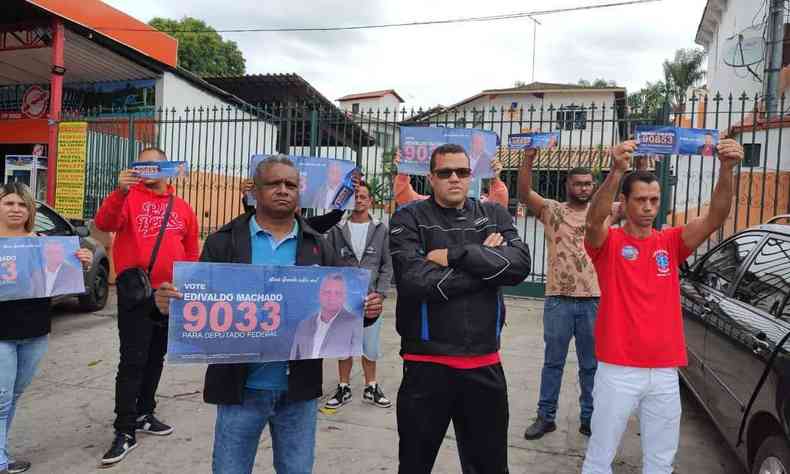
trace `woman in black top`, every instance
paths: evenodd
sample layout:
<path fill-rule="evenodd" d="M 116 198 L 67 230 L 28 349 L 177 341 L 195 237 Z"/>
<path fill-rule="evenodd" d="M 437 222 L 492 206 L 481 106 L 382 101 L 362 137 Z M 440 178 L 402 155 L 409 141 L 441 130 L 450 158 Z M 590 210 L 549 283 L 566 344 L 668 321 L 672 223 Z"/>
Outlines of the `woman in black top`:
<path fill-rule="evenodd" d="M 35 298 L 0 302 L 0 474 L 20 473 L 29 469 L 31 463 L 24 461 L 11 462 L 8 453 L 8 435 L 18 399 L 31 381 L 39 362 L 47 350 L 48 335 L 50 331 L 50 298 Z M 36 209 L 35 203 L 29 188 L 22 183 L 10 183 L 0 187 L 0 243 L 6 238 L 23 237 L 37 237 L 33 232 Z M 84 248 L 75 253 L 85 267 L 92 262 L 92 253 Z M 4 275 L 9 273 L 7 268 Z"/>

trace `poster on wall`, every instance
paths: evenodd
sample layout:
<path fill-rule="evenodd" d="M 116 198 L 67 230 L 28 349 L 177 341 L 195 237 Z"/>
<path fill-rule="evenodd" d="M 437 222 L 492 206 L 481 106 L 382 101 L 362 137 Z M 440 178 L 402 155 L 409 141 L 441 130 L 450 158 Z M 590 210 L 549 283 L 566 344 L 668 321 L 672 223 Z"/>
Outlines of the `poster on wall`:
<path fill-rule="evenodd" d="M 63 122 L 58 125 L 55 203 L 56 210 L 68 219 L 84 219 L 85 180 L 87 145 L 87 122 Z"/>

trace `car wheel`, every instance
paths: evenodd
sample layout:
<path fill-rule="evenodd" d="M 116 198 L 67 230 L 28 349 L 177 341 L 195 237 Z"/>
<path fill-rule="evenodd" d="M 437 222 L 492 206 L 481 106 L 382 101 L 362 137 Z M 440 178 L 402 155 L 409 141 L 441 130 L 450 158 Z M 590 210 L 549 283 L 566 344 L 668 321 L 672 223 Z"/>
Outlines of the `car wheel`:
<path fill-rule="evenodd" d="M 90 312 L 97 311 L 103 309 L 106 305 L 109 293 L 108 272 L 107 265 L 103 262 L 97 268 L 94 280 L 84 295 L 79 296 L 79 301 L 81 309 Z"/>
<path fill-rule="evenodd" d="M 787 442 L 783 437 L 777 436 L 770 436 L 763 442 L 758 451 L 752 469 L 752 474 L 790 474 L 790 449 Z"/>

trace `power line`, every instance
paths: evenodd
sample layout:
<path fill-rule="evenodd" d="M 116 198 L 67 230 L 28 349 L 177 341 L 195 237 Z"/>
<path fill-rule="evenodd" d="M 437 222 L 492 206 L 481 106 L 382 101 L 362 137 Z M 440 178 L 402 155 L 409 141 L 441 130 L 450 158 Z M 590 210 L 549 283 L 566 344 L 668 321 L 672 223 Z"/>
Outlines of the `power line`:
<path fill-rule="evenodd" d="M 406 22 L 365 25 L 328 27 L 268 28 L 199 29 L 191 29 L 155 30 L 140 28 L 96 27 L 95 30 L 112 31 L 157 32 L 174 33 L 188 33 L 199 34 L 222 33 L 278 32 L 322 32 L 405 27 L 476 22 L 488 22 L 554 14 L 607 8 L 658 2 L 663 0 L 632 0 L 557 9 L 541 10 L 486 16 Z"/>

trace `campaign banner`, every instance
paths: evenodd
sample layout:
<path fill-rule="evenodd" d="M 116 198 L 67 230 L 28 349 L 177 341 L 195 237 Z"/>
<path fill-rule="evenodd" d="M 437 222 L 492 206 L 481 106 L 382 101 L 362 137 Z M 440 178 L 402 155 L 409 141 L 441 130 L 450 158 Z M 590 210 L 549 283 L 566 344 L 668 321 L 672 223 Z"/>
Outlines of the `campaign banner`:
<path fill-rule="evenodd" d="M 635 151 L 635 155 L 670 155 L 675 153 L 677 141 L 677 128 L 670 126 L 636 126 L 635 139 L 637 143 L 637 147 Z"/>
<path fill-rule="evenodd" d="M 85 292 L 82 264 L 75 254 L 79 248 L 79 237 L 15 237 L 13 238 L 0 238 L 0 301 L 40 298 L 71 294 L 80 294 Z"/>
<path fill-rule="evenodd" d="M 677 128 L 677 154 L 686 155 L 699 155 L 705 157 L 712 157 L 717 156 L 717 146 L 719 143 L 719 131 L 714 129 Z"/>
<path fill-rule="evenodd" d="M 323 358 L 345 358 L 362 355 L 364 301 L 368 291 L 370 275 L 369 270 L 347 267 L 283 266 L 190 262 L 175 262 L 174 267 L 174 284 L 183 295 L 183 299 L 172 299 L 170 305 L 168 348 L 168 361 L 175 363 L 248 363 Z"/>
<path fill-rule="evenodd" d="M 465 128 L 433 127 L 417 127 L 401 126 L 399 146 L 400 150 L 400 162 L 398 166 L 398 172 L 402 174 L 417 175 L 428 175 L 430 170 L 430 158 L 434 149 L 444 144 L 457 144 L 463 147 L 469 157 L 473 178 L 490 178 L 494 176 L 494 172 L 491 168 L 491 162 L 496 155 L 498 142 L 498 135 L 493 132 L 484 130 Z"/>
<path fill-rule="evenodd" d="M 354 208 L 355 204 L 354 188 L 352 178 L 353 174 L 357 168 L 355 162 L 346 160 L 288 155 L 289 159 L 297 166 L 300 174 L 300 199 L 299 206 L 304 208 L 349 210 Z M 249 173 L 252 178 L 257 165 L 272 155 L 252 155 L 249 164 Z M 249 205 L 256 206 L 255 193 L 247 192 L 247 201 Z"/>
<path fill-rule="evenodd" d="M 719 142 L 719 131 L 714 129 L 706 129 L 684 128 L 668 126 L 636 126 L 636 140 L 638 144 L 635 155 L 669 155 L 673 154 L 690 155 L 698 155 L 712 157 L 717 155 L 716 147 Z"/>
<path fill-rule="evenodd" d="M 146 179 L 152 179 L 175 178 L 186 177 L 189 173 L 189 163 L 186 161 L 136 161 L 131 164 L 131 169 L 136 172 L 138 177 Z"/>
<path fill-rule="evenodd" d="M 510 134 L 508 141 L 508 148 L 518 150 L 531 149 L 552 149 L 558 145 L 560 138 L 560 132 L 526 132 L 524 133 Z"/>

